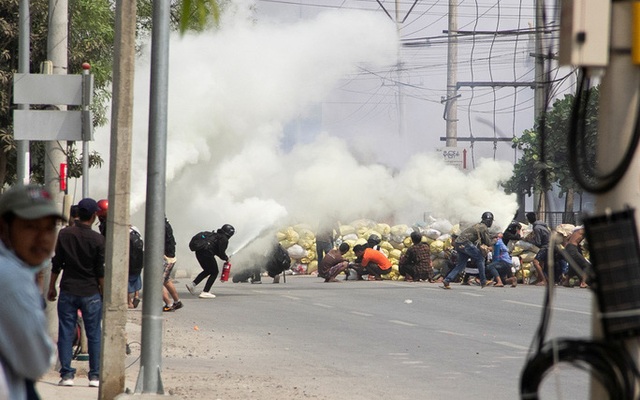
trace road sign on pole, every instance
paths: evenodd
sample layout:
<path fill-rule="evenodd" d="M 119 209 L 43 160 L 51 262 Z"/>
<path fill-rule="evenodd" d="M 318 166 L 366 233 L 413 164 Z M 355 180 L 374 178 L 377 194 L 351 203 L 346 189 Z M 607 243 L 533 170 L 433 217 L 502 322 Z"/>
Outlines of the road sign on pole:
<path fill-rule="evenodd" d="M 462 170 L 467 170 L 467 161 L 466 163 L 467 150 L 466 148 L 454 147 L 445 147 L 437 149 L 438 153 L 442 156 L 445 163 L 449 165 L 455 166 Z"/>
<path fill-rule="evenodd" d="M 35 140 L 48 141 L 69 140 L 74 141 L 93 140 L 92 114 L 88 107 L 92 100 L 93 76 L 73 75 L 26 74 L 15 73 L 14 78 L 14 104 L 63 105 L 82 106 L 82 110 L 14 110 L 14 136 L 16 140 Z"/>

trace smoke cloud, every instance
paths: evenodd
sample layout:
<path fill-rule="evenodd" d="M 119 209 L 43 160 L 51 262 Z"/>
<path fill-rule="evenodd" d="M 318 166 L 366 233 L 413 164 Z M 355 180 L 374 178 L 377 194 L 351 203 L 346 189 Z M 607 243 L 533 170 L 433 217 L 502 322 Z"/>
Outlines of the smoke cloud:
<path fill-rule="evenodd" d="M 498 183 L 509 178 L 512 172 L 511 163 L 485 160 L 473 171 L 465 173 L 435 157 L 435 149 L 414 149 L 412 156 L 401 162 L 368 158 L 362 144 L 365 138 L 350 139 L 333 136 L 331 131 L 307 132 L 287 149 L 283 146 L 284 128 L 291 121 L 310 115 L 334 89 L 341 78 L 363 65 L 373 69 L 396 63 L 398 41 L 394 24 L 381 14 L 341 10 L 323 13 L 313 20 L 288 24 L 253 21 L 240 11 L 224 19 L 219 30 L 172 38 L 170 49 L 170 75 L 167 156 L 167 214 L 178 240 L 178 255 L 182 268 L 198 268 L 195 259 L 188 251 L 187 244 L 192 235 L 201 230 L 214 230 L 226 222 L 235 225 L 237 234 L 231 239 L 229 253 L 249 242 L 261 231 L 297 223 L 317 224 L 326 219 L 348 222 L 360 218 L 370 218 L 382 222 L 411 224 L 424 218 L 424 213 L 453 222 L 463 221 L 478 222 L 483 211 L 493 211 L 498 225 L 506 226 L 516 211 L 515 197 L 504 194 Z M 138 62 L 135 81 L 135 114 L 131 204 L 133 224 L 143 227 L 146 180 L 149 82 L 149 56 L 143 53 Z M 91 171 L 92 197 L 106 197 L 107 186 L 97 187 L 96 182 L 108 182 L 108 170 Z M 107 127 L 98 137 L 95 147 L 103 156 L 108 156 L 109 131 Z M 373 132 L 392 142 L 393 132 Z"/>

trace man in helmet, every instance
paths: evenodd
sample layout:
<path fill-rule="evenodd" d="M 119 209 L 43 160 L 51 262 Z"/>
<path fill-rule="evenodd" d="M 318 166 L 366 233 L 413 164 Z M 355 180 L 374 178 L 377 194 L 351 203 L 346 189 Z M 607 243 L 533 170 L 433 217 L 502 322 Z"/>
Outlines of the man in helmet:
<path fill-rule="evenodd" d="M 493 225 L 493 214 L 490 212 L 484 212 L 481 217 L 481 222 L 474 225 L 462 231 L 453 244 L 457 254 L 457 263 L 453 270 L 447 275 L 443 281 L 443 288 L 450 289 L 450 282 L 456 279 L 457 275 L 463 270 L 470 259 L 474 262 L 478 269 L 478 273 L 481 285 L 483 288 L 488 285 L 485 273 L 485 257 L 483 253 L 480 249 L 481 245 L 492 247 L 492 241 L 488 229 Z"/>
<path fill-rule="evenodd" d="M 102 235 L 106 237 L 106 222 L 108 211 L 109 204 L 107 199 L 100 199 L 97 203 L 99 209 L 97 215 L 99 222 L 99 230 Z"/>
<path fill-rule="evenodd" d="M 198 248 L 195 252 L 196 257 L 203 271 L 190 283 L 186 284 L 187 288 L 192 295 L 195 295 L 195 288 L 203 279 L 208 278 L 205 284 L 204 289 L 199 295 L 200 298 L 215 298 L 216 296 L 210 291 L 219 273 L 219 268 L 214 256 L 216 256 L 228 263 L 229 258 L 226 254 L 229 238 L 233 236 L 235 232 L 235 228 L 229 224 L 225 224 L 215 232 L 209 232 L 205 231 L 198 234 L 202 238 L 205 243 L 202 247 Z"/>

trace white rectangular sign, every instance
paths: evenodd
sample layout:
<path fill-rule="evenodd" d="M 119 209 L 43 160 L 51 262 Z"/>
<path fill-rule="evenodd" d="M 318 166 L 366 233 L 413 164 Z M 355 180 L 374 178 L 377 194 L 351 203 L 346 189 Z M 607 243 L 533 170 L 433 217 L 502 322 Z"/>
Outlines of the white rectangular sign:
<path fill-rule="evenodd" d="M 14 134 L 16 140 L 40 140 L 44 141 L 53 140 L 61 140 L 82 141 L 82 111 L 35 110 L 13 110 L 14 124 Z"/>
<path fill-rule="evenodd" d="M 466 148 L 454 147 L 445 147 L 437 149 L 437 150 L 443 158 L 443 159 L 446 164 L 455 166 L 463 170 L 467 170 L 467 164 L 466 160 L 467 150 Z"/>
<path fill-rule="evenodd" d="M 14 104 L 36 104 L 59 105 L 82 105 L 82 75 L 56 75 L 34 74 L 20 74 L 16 73 L 14 76 Z"/>

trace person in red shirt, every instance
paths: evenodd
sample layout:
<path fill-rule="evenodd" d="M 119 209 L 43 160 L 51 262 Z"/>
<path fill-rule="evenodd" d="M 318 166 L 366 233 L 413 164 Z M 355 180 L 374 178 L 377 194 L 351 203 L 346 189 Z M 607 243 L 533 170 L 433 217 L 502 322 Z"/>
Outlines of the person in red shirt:
<path fill-rule="evenodd" d="M 360 262 L 353 266 L 358 275 L 358 279 L 362 279 L 362 275 L 367 274 L 374 277 L 375 280 L 382 280 L 381 276 L 391 272 L 391 264 L 389 260 L 382 252 L 366 247 L 363 245 L 357 245 L 353 247 L 354 253 Z"/>

